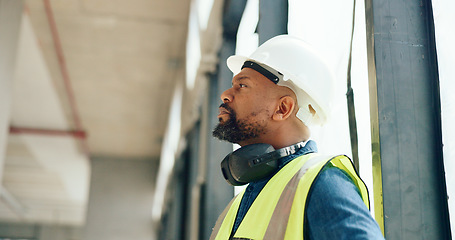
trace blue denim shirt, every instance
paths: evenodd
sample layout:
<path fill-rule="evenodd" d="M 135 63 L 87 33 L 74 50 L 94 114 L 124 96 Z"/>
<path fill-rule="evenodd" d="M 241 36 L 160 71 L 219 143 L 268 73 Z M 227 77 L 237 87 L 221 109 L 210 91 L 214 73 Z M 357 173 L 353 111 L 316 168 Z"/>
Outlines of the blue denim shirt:
<path fill-rule="evenodd" d="M 371 216 L 369 211 L 362 200 L 357 188 L 349 177 L 344 171 L 327 165 L 319 175 L 313 184 L 313 188 L 308 198 L 308 203 L 306 211 L 305 239 L 315 239 L 319 240 L 330 239 L 384 239 L 377 223 Z M 246 189 L 237 214 L 233 229 L 234 234 L 255 199 L 271 177 L 269 177 L 258 181 L 250 183 Z M 280 159 L 278 163 L 280 169 L 289 162 L 299 156 L 310 153 L 317 152 L 316 142 L 309 140 L 306 145 L 294 154 Z"/>

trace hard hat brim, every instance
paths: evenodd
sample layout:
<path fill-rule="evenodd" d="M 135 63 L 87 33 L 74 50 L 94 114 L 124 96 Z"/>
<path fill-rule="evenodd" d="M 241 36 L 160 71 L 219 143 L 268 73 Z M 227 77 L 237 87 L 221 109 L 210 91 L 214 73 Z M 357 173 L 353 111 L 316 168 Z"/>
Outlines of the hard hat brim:
<path fill-rule="evenodd" d="M 233 73 L 233 74 L 237 74 L 241 71 L 241 67 L 242 67 L 245 61 L 250 60 L 256 61 L 253 59 L 251 59 L 247 57 L 239 55 L 233 55 L 228 58 L 226 62 L 228 67 Z"/>

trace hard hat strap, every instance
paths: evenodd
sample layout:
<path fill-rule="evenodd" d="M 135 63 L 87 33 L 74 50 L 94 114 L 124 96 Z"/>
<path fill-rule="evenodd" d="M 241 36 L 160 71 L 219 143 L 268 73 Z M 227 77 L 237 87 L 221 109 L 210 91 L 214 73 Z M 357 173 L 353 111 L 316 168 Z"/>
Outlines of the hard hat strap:
<path fill-rule="evenodd" d="M 241 69 L 245 68 L 250 68 L 257 71 L 258 72 L 264 76 L 269 79 L 276 84 L 279 82 L 280 78 L 275 74 L 271 72 L 259 64 L 252 61 L 245 61 Z M 283 75 L 280 73 L 279 72 L 277 73 L 282 75 L 281 76 Z"/>

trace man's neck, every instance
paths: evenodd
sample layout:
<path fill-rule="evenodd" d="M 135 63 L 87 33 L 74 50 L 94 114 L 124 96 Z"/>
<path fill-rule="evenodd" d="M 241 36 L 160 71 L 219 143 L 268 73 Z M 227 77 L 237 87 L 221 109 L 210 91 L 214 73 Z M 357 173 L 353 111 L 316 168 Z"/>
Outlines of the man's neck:
<path fill-rule="evenodd" d="M 275 149 L 279 149 L 285 147 L 301 142 L 305 142 L 309 139 L 309 135 L 302 133 L 297 132 L 299 131 L 287 131 L 285 132 L 281 132 L 274 134 L 273 133 L 267 134 L 258 138 L 245 140 L 239 143 L 240 146 L 243 146 L 258 143 L 266 143 L 272 145 Z"/>

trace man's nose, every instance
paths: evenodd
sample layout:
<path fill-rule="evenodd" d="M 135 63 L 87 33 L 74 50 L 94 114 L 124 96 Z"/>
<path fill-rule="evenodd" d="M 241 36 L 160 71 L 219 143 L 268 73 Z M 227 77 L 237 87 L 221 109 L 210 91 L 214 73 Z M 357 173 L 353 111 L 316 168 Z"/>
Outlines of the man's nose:
<path fill-rule="evenodd" d="M 220 97 L 223 102 L 223 103 L 232 102 L 233 98 L 233 96 L 231 92 L 232 88 L 225 90 L 221 95 Z"/>

